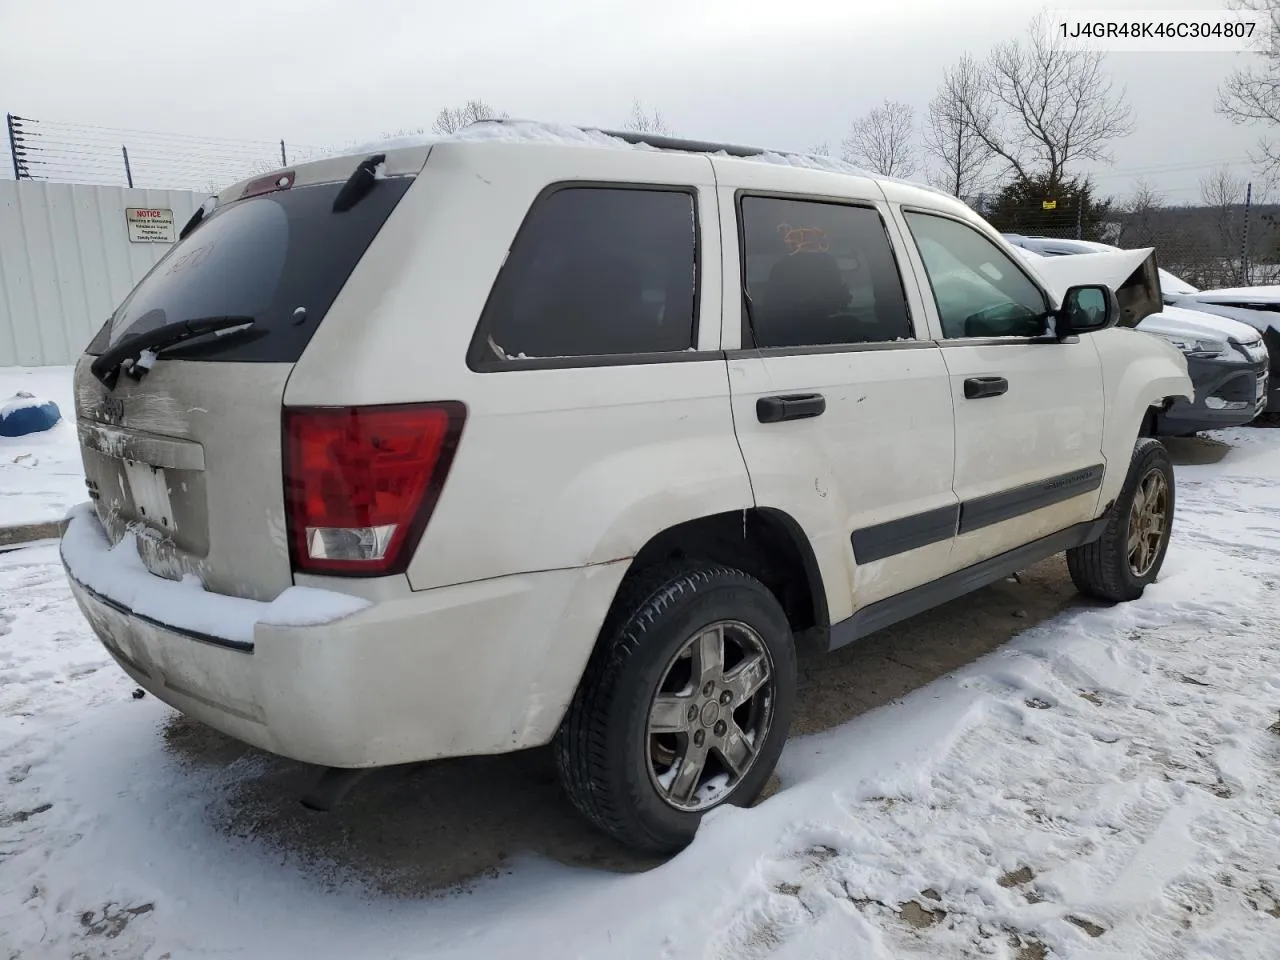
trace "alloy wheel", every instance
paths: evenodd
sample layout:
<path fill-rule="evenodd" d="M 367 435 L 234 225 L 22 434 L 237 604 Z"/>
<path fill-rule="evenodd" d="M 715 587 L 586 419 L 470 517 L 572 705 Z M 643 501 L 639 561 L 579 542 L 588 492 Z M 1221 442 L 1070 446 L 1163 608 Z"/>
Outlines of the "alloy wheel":
<path fill-rule="evenodd" d="M 646 735 L 646 759 L 652 784 L 666 804 L 688 813 L 704 810 L 723 800 L 753 767 L 773 721 L 774 671 L 771 657 L 761 635 L 742 621 L 724 620 L 705 627 L 684 643 L 668 664 L 650 704 Z"/>
<path fill-rule="evenodd" d="M 1169 487 L 1163 472 L 1153 468 L 1146 474 L 1138 485 L 1130 512 L 1127 547 L 1128 561 L 1132 574 L 1139 578 L 1146 576 L 1154 565 L 1167 532 L 1169 523 Z"/>

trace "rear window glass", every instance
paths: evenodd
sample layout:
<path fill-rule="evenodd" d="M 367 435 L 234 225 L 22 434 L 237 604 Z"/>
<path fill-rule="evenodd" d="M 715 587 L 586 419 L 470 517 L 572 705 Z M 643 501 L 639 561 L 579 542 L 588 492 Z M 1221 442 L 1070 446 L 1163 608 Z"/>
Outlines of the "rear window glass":
<path fill-rule="evenodd" d="M 408 177 L 379 180 L 372 191 L 348 210 L 335 213 L 331 208 L 342 183 L 296 187 L 234 202 L 221 207 L 169 251 L 127 297 L 89 349 L 97 354 L 121 339 L 177 322 L 213 317 L 244 316 L 255 319 L 254 327 L 235 336 L 210 336 L 166 349 L 166 358 L 256 362 L 295 362 L 375 236 L 412 182 Z"/>
<path fill-rule="evenodd" d="M 692 192 L 659 188 L 563 187 L 536 201 L 518 234 L 483 313 L 471 356 L 472 366 L 522 359 L 621 355 L 684 351 L 694 346 L 697 271 L 695 206 Z"/>

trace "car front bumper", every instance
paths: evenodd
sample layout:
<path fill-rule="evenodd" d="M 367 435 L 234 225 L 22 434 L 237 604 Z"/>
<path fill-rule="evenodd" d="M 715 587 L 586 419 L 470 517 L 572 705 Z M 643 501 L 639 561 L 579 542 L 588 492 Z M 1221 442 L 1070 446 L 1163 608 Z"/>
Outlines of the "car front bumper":
<path fill-rule="evenodd" d="M 1272 384 L 1267 360 L 1249 360 L 1241 356 L 1224 359 L 1187 358 L 1188 372 L 1195 391 L 1194 401 L 1176 399 L 1171 406 L 1157 417 L 1157 434 L 1162 435 L 1188 435 L 1199 431 L 1244 425 L 1250 422 L 1268 407 Z"/>
<path fill-rule="evenodd" d="M 456 756 L 501 753 L 546 743 L 552 738 L 570 701 L 627 563 L 622 561 L 588 567 L 522 574 L 422 591 L 372 605 L 333 622 L 309 626 L 255 625 L 252 645 L 236 647 L 164 625 L 88 588 L 63 552 L 74 599 L 105 648 L 136 683 L 175 709 L 244 742 L 292 759 L 325 766 L 362 768 Z"/>

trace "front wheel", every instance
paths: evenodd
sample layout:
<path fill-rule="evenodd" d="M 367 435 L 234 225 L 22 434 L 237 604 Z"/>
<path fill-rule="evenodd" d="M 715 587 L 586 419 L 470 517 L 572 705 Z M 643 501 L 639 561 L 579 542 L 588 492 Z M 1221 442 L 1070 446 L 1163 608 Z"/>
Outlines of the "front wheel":
<path fill-rule="evenodd" d="M 555 752 L 562 782 L 571 801 L 590 821 L 626 845 L 645 852 L 663 854 L 678 850 L 691 841 L 704 812 L 724 804 L 747 805 L 757 798 L 769 779 L 787 736 L 795 693 L 796 667 L 793 637 L 785 613 L 769 590 L 744 572 L 717 565 L 680 562 L 642 571 L 623 584 L 602 632 L 602 636 L 555 741 Z"/>
<path fill-rule="evenodd" d="M 1126 481 L 1101 538 L 1067 552 L 1068 569 L 1075 586 L 1086 596 L 1109 602 L 1122 602 L 1141 598 L 1146 586 L 1155 581 L 1164 560 L 1172 530 L 1175 484 L 1171 461 L 1165 446 L 1156 439 L 1142 438 L 1135 447 Z"/>

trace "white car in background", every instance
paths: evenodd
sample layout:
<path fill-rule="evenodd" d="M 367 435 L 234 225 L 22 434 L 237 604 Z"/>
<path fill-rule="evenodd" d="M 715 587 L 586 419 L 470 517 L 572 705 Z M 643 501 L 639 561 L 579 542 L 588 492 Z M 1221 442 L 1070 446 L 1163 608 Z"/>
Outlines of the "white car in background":
<path fill-rule="evenodd" d="M 1215 308 L 1212 313 L 1198 297 L 1240 295 L 1243 291 L 1202 292 L 1164 269 L 1156 268 L 1162 309 L 1149 313 L 1136 323 L 1136 328 L 1169 341 L 1186 356 L 1196 395 L 1194 402 L 1179 401 L 1157 417 L 1155 432 L 1160 435 L 1188 436 L 1198 431 L 1244 425 L 1255 419 L 1260 412 L 1280 407 L 1280 381 L 1272 365 L 1280 358 L 1280 332 L 1270 353 L 1259 328 Z M 1145 265 L 1150 250 L 1122 251 L 1115 246 L 1089 241 L 1004 234 L 1005 239 L 1034 261 L 1043 273 L 1054 274 L 1055 266 L 1068 259 L 1076 269 L 1069 271 L 1073 283 L 1090 270 L 1105 270 L 1108 282 L 1120 289 L 1129 278 L 1117 275 L 1126 271 L 1152 273 Z M 1256 288 L 1274 291 L 1276 308 L 1280 310 L 1280 288 Z M 1118 253 L 1129 253 L 1133 259 L 1113 257 Z"/>

